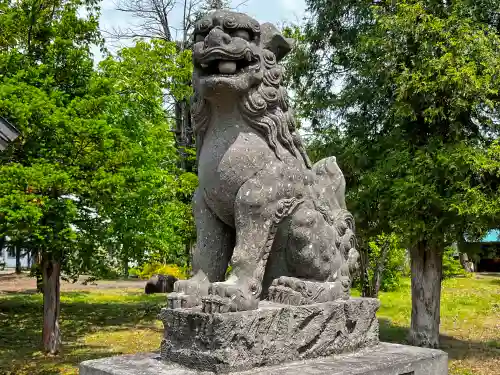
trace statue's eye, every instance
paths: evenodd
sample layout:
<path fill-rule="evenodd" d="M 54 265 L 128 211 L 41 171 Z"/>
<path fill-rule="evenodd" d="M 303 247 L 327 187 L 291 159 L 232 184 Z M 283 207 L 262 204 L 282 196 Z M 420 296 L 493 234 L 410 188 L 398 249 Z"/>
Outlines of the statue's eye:
<path fill-rule="evenodd" d="M 201 34 L 196 34 L 195 39 L 195 43 L 202 42 L 205 40 L 205 36 Z"/>
<path fill-rule="evenodd" d="M 246 30 L 237 30 L 232 33 L 233 38 L 234 37 L 238 37 L 243 39 L 247 41 L 251 40 L 250 39 L 250 35 L 248 31 Z"/>

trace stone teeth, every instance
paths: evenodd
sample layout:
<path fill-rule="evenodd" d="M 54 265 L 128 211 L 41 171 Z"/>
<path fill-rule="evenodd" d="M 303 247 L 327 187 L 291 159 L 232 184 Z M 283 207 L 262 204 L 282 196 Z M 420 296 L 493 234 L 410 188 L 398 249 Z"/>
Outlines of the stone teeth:
<path fill-rule="evenodd" d="M 245 55 L 245 57 L 247 61 L 251 61 L 252 59 L 252 55 L 250 51 L 247 51 Z"/>
<path fill-rule="evenodd" d="M 233 74 L 236 72 L 237 68 L 236 62 L 232 61 L 220 61 L 218 67 L 220 73 L 223 74 Z"/>
<path fill-rule="evenodd" d="M 208 68 L 208 64 L 204 63 L 203 64 L 202 62 L 201 67 L 205 69 L 206 68 Z"/>

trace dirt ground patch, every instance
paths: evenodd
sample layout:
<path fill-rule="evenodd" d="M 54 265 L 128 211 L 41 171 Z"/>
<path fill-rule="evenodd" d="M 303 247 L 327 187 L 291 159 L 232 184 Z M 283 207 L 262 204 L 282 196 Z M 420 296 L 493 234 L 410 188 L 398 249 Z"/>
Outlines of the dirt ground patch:
<path fill-rule="evenodd" d="M 102 280 L 86 283 L 84 282 L 90 277 L 86 276 L 80 276 L 78 280 L 74 283 L 61 280 L 61 291 L 81 291 L 105 289 L 125 289 L 129 290 L 134 289 L 144 289 L 146 281 L 137 279 L 121 280 Z M 7 271 L 2 271 L 0 274 L 0 294 L 16 292 L 29 293 L 36 293 L 36 278 L 30 277 L 26 272 L 20 275 Z"/>

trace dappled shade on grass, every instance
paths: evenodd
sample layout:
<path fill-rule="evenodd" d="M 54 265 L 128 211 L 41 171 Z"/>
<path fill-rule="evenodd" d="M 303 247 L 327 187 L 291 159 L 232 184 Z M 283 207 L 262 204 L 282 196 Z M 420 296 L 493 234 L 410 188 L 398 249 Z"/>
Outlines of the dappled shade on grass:
<path fill-rule="evenodd" d="M 63 338 L 63 346 L 61 355 L 54 357 L 44 357 L 40 351 L 43 303 L 41 295 L 8 293 L 0 296 L 0 370 L 0 374 L 8 373 L 22 375 L 76 374 L 78 363 L 84 360 L 125 353 L 133 353 L 139 351 L 151 351 L 159 349 L 160 325 L 155 320 L 161 306 L 165 301 L 165 295 L 146 296 L 137 291 L 97 290 L 92 292 L 64 292 L 61 297 L 61 327 Z"/>

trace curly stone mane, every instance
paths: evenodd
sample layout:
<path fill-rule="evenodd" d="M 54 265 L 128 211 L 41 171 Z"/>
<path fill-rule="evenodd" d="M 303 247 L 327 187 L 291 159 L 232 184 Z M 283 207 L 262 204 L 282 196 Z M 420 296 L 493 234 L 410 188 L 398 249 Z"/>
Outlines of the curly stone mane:
<path fill-rule="evenodd" d="M 241 112 L 244 120 L 254 129 L 263 136 L 271 149 L 279 160 L 284 160 L 278 144 L 295 157 L 303 160 L 307 168 L 311 168 L 312 166 L 300 137 L 296 132 L 296 125 L 292 110 L 290 107 L 286 90 L 282 84 L 283 80 L 283 67 L 279 65 L 273 52 L 264 49 L 262 54 L 264 73 L 262 82 L 239 99 L 238 108 Z M 194 126 L 194 131 L 197 136 L 197 141 L 200 146 L 203 139 L 204 132 L 211 118 L 211 111 L 209 103 L 195 93 L 192 106 L 192 115 Z"/>

